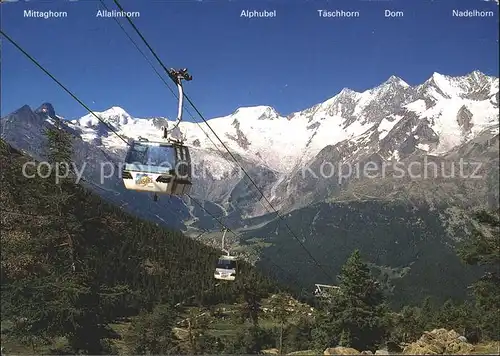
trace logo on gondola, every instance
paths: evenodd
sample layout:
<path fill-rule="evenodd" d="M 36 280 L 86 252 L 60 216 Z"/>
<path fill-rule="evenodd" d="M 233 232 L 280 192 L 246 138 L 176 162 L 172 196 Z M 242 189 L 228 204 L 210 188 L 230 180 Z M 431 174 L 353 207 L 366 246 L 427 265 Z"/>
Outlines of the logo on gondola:
<path fill-rule="evenodd" d="M 145 174 L 138 174 L 136 177 L 135 183 L 138 185 L 143 186 L 145 186 L 151 183 L 153 183 L 153 179 L 149 176 Z"/>

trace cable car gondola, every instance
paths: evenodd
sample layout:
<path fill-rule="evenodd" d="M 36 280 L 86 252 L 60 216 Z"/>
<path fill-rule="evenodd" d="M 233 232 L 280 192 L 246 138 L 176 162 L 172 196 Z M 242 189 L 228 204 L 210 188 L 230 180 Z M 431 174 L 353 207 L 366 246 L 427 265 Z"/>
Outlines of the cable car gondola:
<path fill-rule="evenodd" d="M 133 141 L 125 159 L 125 165 L 122 174 L 123 181 L 126 189 L 140 191 L 147 191 L 160 194 L 181 195 L 189 194 L 192 185 L 191 178 L 191 163 L 190 154 L 188 149 L 185 145 L 160 142 L 151 142 L 144 139 L 140 139 L 136 141 Z"/>
<path fill-rule="evenodd" d="M 192 80 L 186 69 L 177 70 L 170 70 L 171 77 L 175 79 L 179 90 L 179 100 L 178 117 L 172 129 L 168 130 L 167 126 L 162 127 L 164 141 L 155 142 L 142 138 L 131 141 L 125 160 L 122 176 L 125 188 L 129 190 L 153 192 L 155 202 L 158 194 L 179 195 L 189 195 L 192 185 L 192 174 L 190 153 L 188 147 L 183 144 L 184 139 L 178 127 L 182 119 L 183 101 L 183 95 L 182 80 Z"/>
<path fill-rule="evenodd" d="M 214 278 L 221 280 L 233 281 L 236 279 L 237 267 L 237 257 L 228 255 L 222 255 L 217 262 L 216 267 L 214 274 Z"/>
<path fill-rule="evenodd" d="M 228 229 L 224 229 L 222 240 L 222 250 L 227 254 L 220 257 L 217 262 L 214 274 L 214 278 L 220 280 L 233 281 L 236 279 L 237 271 L 237 257 L 230 255 L 229 251 L 225 250 L 224 243 L 225 239 L 225 235 Z"/>

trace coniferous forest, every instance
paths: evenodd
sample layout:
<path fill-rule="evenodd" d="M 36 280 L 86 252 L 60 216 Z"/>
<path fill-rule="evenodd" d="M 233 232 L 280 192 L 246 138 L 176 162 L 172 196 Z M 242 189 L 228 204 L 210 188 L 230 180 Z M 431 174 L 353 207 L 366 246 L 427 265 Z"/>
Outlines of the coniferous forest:
<path fill-rule="evenodd" d="M 47 178 L 27 178 L 21 174 L 23 164 L 32 160 L 1 141 L 1 215 L 2 353 L 98 354 L 256 354 L 265 351 L 280 354 L 303 350 L 307 354 L 336 354 L 335 347 L 352 352 L 373 353 L 377 350 L 409 354 L 482 353 L 487 344 L 494 351 L 499 339 L 500 301 L 500 253 L 498 212 L 478 212 L 475 216 L 477 228 L 456 252 L 466 264 L 483 267 L 485 275 L 469 288 L 469 300 L 450 300 L 440 306 L 425 298 L 419 306 L 408 306 L 395 310 L 390 307 L 383 290 L 357 250 L 345 262 L 339 277 L 339 288 L 318 299 L 305 300 L 294 294 L 292 286 L 279 285 L 265 272 L 240 262 L 237 281 L 224 283 L 213 279 L 213 269 L 220 252 L 175 232 L 134 217 L 105 202 L 82 186 L 74 183 L 70 171 L 67 179 L 59 180 L 47 170 Z M 71 136 L 56 127 L 47 132 L 47 157 L 53 168 L 72 161 Z M 451 348 L 434 349 L 415 342 L 425 333 L 435 329 L 455 330 L 460 337 Z M 38 167 L 28 166 L 27 173 L 34 173 Z"/>

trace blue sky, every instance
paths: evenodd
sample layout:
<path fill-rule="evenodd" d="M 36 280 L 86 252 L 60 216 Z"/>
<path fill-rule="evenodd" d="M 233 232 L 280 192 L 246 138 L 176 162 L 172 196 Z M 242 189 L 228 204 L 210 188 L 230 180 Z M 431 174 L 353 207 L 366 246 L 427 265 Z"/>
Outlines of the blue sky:
<path fill-rule="evenodd" d="M 377 85 L 392 75 L 397 75 L 412 85 L 422 83 L 435 72 L 450 75 L 463 75 L 476 69 L 498 77 L 498 5 L 492 2 L 469 0 L 332 1 L 278 0 L 156 1 L 120 0 L 126 11 L 140 11 L 141 17 L 132 20 L 168 67 L 188 67 L 195 80 L 185 85 L 187 93 L 206 118 L 228 115 L 240 106 L 271 105 L 284 115 L 304 109 L 333 96 L 345 87 L 361 91 Z M 135 117 L 156 116 L 176 116 L 176 101 L 112 18 L 95 18 L 101 2 L 92 0 L 66 1 L 38 1 L 20 2 L 2 4 L 2 29 L 15 40 L 91 108 L 99 112 L 114 105 L 122 107 Z M 3 40 L 2 53 L 1 112 L 2 116 L 25 104 L 35 107 L 46 101 L 51 102 L 59 114 L 70 119 L 82 116 L 87 112 L 8 42 Z M 453 19 L 450 11 L 454 9 L 495 10 L 496 18 Z M 317 9 L 360 10 L 360 19 L 335 19 L 318 17 Z M 43 11 L 68 11 L 68 18 L 47 20 L 23 18 L 24 9 Z M 255 19 L 239 18 L 242 9 L 277 9 L 277 19 Z M 404 17 L 396 19 L 383 18 L 385 8 L 405 11 Z M 128 32 L 145 48 L 126 21 L 121 19 Z M 104 0 L 108 7 L 117 9 L 112 0 Z"/>

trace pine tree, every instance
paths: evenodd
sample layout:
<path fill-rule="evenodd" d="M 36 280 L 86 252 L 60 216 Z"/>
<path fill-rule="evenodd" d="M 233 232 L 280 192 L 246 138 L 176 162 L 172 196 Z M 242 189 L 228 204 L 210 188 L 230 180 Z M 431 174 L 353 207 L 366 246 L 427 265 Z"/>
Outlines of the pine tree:
<path fill-rule="evenodd" d="M 285 334 L 285 339 L 284 343 L 286 352 L 291 352 L 299 350 L 306 350 L 311 348 L 312 338 L 313 320 L 309 317 L 301 316 L 297 322 L 298 323 L 289 324 L 286 329 Z"/>
<path fill-rule="evenodd" d="M 207 311 L 201 309 L 196 308 L 189 310 L 187 319 L 185 321 L 187 325 L 188 336 L 187 339 L 187 348 L 188 354 L 194 355 L 198 354 L 207 353 L 214 345 L 215 341 L 207 335 L 208 326 Z"/>
<path fill-rule="evenodd" d="M 240 299 L 240 308 L 238 317 L 243 321 L 249 320 L 256 329 L 259 323 L 259 319 L 262 309 L 261 301 L 264 295 L 263 291 L 255 288 L 250 285 L 245 285 L 243 289 L 243 293 Z"/>
<path fill-rule="evenodd" d="M 480 314 L 482 333 L 484 337 L 499 341 L 500 337 L 498 331 L 500 324 L 500 246 L 499 230 L 500 226 L 499 211 L 495 212 L 479 211 L 474 217 L 477 223 L 470 237 L 466 239 L 458 249 L 458 253 L 464 262 L 470 265 L 475 265 L 482 266 L 486 271 L 482 278 L 472 286 L 473 294 Z"/>
<path fill-rule="evenodd" d="M 420 310 L 417 308 L 408 306 L 404 306 L 399 315 L 396 328 L 399 330 L 399 334 L 398 343 L 403 342 L 408 343 L 413 342 L 419 338 L 423 333 L 425 328 L 420 318 Z"/>
<path fill-rule="evenodd" d="M 461 330 L 465 327 L 464 323 L 463 325 L 464 319 L 461 314 L 462 310 L 459 305 L 457 305 L 451 300 L 447 300 L 443 305 L 436 316 L 437 324 L 447 329 Z"/>
<path fill-rule="evenodd" d="M 250 326 L 242 328 L 237 334 L 232 344 L 228 345 L 228 348 L 226 349 L 226 353 L 235 354 L 259 354 L 263 350 L 270 347 L 273 347 L 275 342 L 274 335 L 270 331 L 265 329 L 258 326 L 250 325 Z"/>
<path fill-rule="evenodd" d="M 163 354 L 167 355 L 179 353 L 179 341 L 172 331 L 175 324 L 175 312 L 172 306 L 168 305 L 157 305 L 151 313 L 142 312 L 133 322 L 125 337 L 125 341 L 130 354 Z"/>
<path fill-rule="evenodd" d="M 360 350 L 375 349 L 383 340 L 387 332 L 386 318 L 387 308 L 382 290 L 374 278 L 370 275 L 370 271 L 366 263 L 362 261 L 359 251 L 354 251 L 344 266 L 339 276 L 340 284 L 340 289 L 331 300 L 326 309 L 322 310 L 323 317 L 319 319 L 319 329 L 315 336 L 323 343 L 329 341 L 329 344 L 316 346 L 331 347 L 334 340 L 327 340 L 337 334 L 336 344 L 340 341 L 340 335 L 344 335 L 344 341 L 349 343 L 351 347 Z"/>
<path fill-rule="evenodd" d="M 352 343 L 352 342 L 349 330 L 342 330 L 339 340 L 338 345 L 342 347 L 351 347 Z"/>
<path fill-rule="evenodd" d="M 433 305 L 430 297 L 426 297 L 422 302 L 422 304 L 420 310 L 420 315 L 419 320 L 420 326 L 421 324 L 425 331 L 429 331 L 437 326 L 436 319 L 435 320 L 436 311 Z"/>
<path fill-rule="evenodd" d="M 290 299 L 285 295 L 281 293 L 271 296 L 270 307 L 272 311 L 272 316 L 279 324 L 279 354 L 282 354 L 283 350 L 283 341 L 284 329 L 291 314 L 289 303 Z"/>

